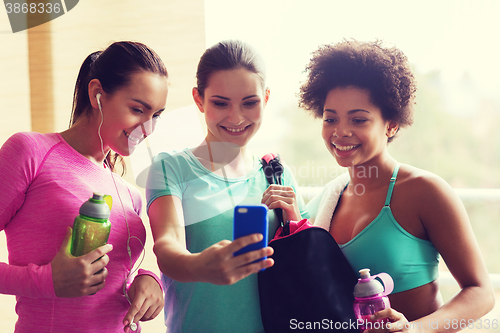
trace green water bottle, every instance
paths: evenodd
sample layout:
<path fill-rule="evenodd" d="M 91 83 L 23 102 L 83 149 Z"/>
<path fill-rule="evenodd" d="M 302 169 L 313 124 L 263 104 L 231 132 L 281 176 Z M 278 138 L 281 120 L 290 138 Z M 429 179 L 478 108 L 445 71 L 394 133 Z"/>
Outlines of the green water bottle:
<path fill-rule="evenodd" d="M 92 198 L 82 204 L 79 211 L 80 215 L 75 218 L 73 226 L 71 249 L 71 254 L 76 257 L 84 255 L 92 251 L 97 248 L 106 244 L 108 240 L 111 226 L 109 219 L 112 202 L 111 196 L 96 192 L 94 192 Z"/>

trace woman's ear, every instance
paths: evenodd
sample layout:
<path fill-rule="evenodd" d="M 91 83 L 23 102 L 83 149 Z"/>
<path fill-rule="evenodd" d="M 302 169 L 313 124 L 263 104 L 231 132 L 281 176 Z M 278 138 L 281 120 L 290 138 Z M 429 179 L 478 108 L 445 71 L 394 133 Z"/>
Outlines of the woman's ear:
<path fill-rule="evenodd" d="M 91 104 L 93 108 L 98 109 L 99 107 L 97 99 L 97 94 L 102 94 L 103 92 L 102 86 L 99 80 L 97 79 L 93 79 L 89 82 L 88 87 L 88 91 L 90 103 Z"/>
<path fill-rule="evenodd" d="M 395 136 L 399 129 L 399 123 L 395 121 L 390 121 L 388 124 L 387 128 L 386 135 L 388 138 L 393 138 L 391 137 Z"/>
<path fill-rule="evenodd" d="M 195 87 L 192 89 L 192 93 L 194 101 L 201 113 L 204 113 L 203 102 L 203 97 L 201 96 L 197 87 Z"/>
<path fill-rule="evenodd" d="M 264 106 L 266 106 L 268 102 L 270 95 L 270 89 L 268 88 L 266 88 L 264 98 Z"/>

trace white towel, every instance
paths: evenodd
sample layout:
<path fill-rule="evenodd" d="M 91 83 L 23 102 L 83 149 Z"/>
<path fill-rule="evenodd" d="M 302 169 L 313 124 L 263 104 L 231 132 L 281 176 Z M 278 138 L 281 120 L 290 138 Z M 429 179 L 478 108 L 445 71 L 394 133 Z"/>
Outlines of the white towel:
<path fill-rule="evenodd" d="M 316 212 L 311 212 L 313 217 L 311 218 L 311 222 L 315 225 L 323 228 L 329 231 L 332 217 L 337 204 L 341 193 L 349 181 L 349 173 L 344 173 L 325 185 L 325 187 L 321 193 L 311 200 L 311 206 L 316 206 L 318 207 Z"/>

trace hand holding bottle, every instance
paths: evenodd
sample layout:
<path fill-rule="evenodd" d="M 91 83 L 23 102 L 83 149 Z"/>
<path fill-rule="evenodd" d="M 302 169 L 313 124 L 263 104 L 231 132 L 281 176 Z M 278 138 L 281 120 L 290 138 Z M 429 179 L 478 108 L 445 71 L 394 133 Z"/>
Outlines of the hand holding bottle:
<path fill-rule="evenodd" d="M 107 254 L 112 250 L 112 245 L 107 244 L 96 249 L 85 255 L 78 257 L 72 256 L 70 252 L 72 233 L 72 228 L 68 227 L 66 235 L 61 247 L 57 254 L 51 262 L 53 285 L 56 296 L 61 297 L 76 297 L 94 294 L 103 288 L 105 279 L 108 275 L 108 271 L 105 267 L 109 261 Z"/>
<path fill-rule="evenodd" d="M 374 322 L 385 320 L 386 322 L 383 329 L 372 329 L 367 331 L 371 333 L 386 332 L 400 332 L 411 333 L 420 326 L 416 325 L 408 324 L 407 318 L 401 313 L 397 311 L 392 308 L 386 308 L 377 312 L 371 317 L 371 321 Z"/>
<path fill-rule="evenodd" d="M 370 269 L 362 269 L 359 271 L 360 277 L 357 284 L 354 289 L 354 295 L 355 299 L 354 304 L 354 312 L 358 322 L 358 327 L 360 327 L 361 331 L 374 328 L 379 329 L 384 327 L 389 321 L 387 317 L 373 316 L 382 310 L 390 308 L 390 302 L 387 296 L 392 292 L 394 286 L 392 278 L 386 273 L 382 273 L 372 276 L 370 274 Z M 385 287 L 375 279 L 378 276 L 384 283 Z"/>

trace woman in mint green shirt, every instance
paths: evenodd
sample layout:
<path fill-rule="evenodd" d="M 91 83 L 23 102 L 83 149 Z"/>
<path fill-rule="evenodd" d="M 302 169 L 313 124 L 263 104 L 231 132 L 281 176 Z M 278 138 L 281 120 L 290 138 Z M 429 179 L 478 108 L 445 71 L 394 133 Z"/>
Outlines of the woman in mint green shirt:
<path fill-rule="evenodd" d="M 197 147 L 177 152 L 159 154 L 155 159 L 149 175 L 147 189 L 148 211 L 155 243 L 154 250 L 163 275 L 162 279 L 166 292 L 165 315 L 168 332 L 263 332 L 259 303 L 256 272 L 274 265 L 271 258 L 253 263 L 258 259 L 272 254 L 273 249 L 269 247 L 236 257 L 232 254 L 249 244 L 259 241 L 263 235 L 255 234 L 231 242 L 232 234 L 233 209 L 235 205 L 265 203 L 270 209 L 283 208 L 286 220 L 299 220 L 307 214 L 302 199 L 295 195 L 296 183 L 289 169 L 285 167 L 282 186 L 274 185 L 268 186 L 259 158 L 252 155 L 247 148 L 248 143 L 261 126 L 264 109 L 271 93 L 265 85 L 264 64 L 259 55 L 248 45 L 239 41 L 226 41 L 217 44 L 206 50 L 199 63 L 197 73 L 197 87 L 193 88 L 193 97 L 200 111 L 204 114 L 207 127 L 207 134 L 204 142 Z M 279 225 L 271 210 L 269 228 L 271 236 Z"/>

